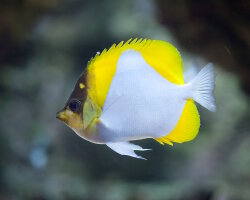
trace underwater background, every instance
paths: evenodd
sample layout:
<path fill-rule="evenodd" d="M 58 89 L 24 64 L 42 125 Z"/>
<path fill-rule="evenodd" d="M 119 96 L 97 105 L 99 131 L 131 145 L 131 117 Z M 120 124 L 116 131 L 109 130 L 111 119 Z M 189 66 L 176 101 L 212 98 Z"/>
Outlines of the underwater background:
<path fill-rule="evenodd" d="M 13 200 L 23 199 L 42 200 L 52 199 L 121 200 L 216 200 L 250 199 L 250 56 L 250 1 L 244 0 L 232 1 L 162 0 L 41 0 L 1 0 L 0 5 L 0 134 L 0 199 Z M 86 66 L 89 59 L 99 51 L 121 41 L 137 37 L 166 40 L 176 46 L 182 55 L 185 70 L 193 68 L 198 70 L 210 61 L 214 63 L 217 77 L 215 94 L 217 107 L 217 113 L 212 113 L 197 105 L 201 116 L 201 125 L 199 134 L 192 142 L 163 146 L 151 139 L 134 142 L 152 150 L 142 154 L 149 160 L 145 161 L 119 155 L 103 145 L 94 145 L 82 139 L 62 123 L 55 118 L 57 111 L 63 107 L 74 86 L 76 81 Z"/>

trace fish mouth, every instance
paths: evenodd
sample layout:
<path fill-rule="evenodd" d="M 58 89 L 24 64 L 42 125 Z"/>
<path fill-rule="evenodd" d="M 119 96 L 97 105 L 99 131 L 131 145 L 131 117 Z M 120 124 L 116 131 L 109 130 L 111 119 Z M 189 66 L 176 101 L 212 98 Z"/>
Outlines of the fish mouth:
<path fill-rule="evenodd" d="M 66 123 L 68 118 L 65 112 L 65 110 L 60 110 L 62 111 L 58 111 L 56 114 L 56 118 L 60 120 L 61 121 L 65 122 Z"/>

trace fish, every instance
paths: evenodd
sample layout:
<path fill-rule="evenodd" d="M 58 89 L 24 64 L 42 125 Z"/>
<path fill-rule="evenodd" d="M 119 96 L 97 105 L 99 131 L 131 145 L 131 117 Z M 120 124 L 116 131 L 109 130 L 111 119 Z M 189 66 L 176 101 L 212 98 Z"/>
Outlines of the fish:
<path fill-rule="evenodd" d="M 209 63 L 190 81 L 185 84 L 183 74 L 183 64 L 181 56 L 178 50 L 171 44 L 165 41 L 160 40 L 140 39 L 135 38 L 127 41 L 114 44 L 108 49 L 104 49 L 101 53 L 99 52 L 89 60 L 88 64 L 76 83 L 74 88 L 63 109 L 57 113 L 56 117 L 67 125 L 80 137 L 90 142 L 97 144 L 104 144 L 119 154 L 141 159 L 146 159 L 137 153 L 137 151 L 146 151 L 152 149 L 145 149 L 138 145 L 131 143 L 131 141 L 146 139 L 153 139 L 161 144 L 167 144 L 173 146 L 174 143 L 181 143 L 191 141 L 197 136 L 200 126 L 200 116 L 195 103 L 196 102 L 210 111 L 215 112 L 216 108 L 214 93 L 215 83 L 215 75 L 213 63 Z"/>

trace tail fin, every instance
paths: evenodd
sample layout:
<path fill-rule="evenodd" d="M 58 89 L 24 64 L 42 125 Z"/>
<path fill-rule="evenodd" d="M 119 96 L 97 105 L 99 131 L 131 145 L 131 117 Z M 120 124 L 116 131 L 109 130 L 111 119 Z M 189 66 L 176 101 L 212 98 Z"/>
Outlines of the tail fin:
<path fill-rule="evenodd" d="M 192 93 L 191 97 L 197 102 L 204 107 L 213 112 L 217 111 L 216 110 L 215 100 L 213 92 L 214 91 L 215 83 L 215 77 L 214 68 L 212 63 L 208 63 L 198 74 L 193 80 L 189 83 L 191 87 Z"/>

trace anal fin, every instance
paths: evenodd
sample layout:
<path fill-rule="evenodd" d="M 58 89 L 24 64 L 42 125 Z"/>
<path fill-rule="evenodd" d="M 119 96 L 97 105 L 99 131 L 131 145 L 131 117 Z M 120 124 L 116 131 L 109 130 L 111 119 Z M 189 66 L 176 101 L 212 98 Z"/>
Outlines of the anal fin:
<path fill-rule="evenodd" d="M 134 152 L 137 151 L 143 151 L 152 150 L 150 149 L 144 149 L 141 147 L 137 145 L 127 142 L 110 142 L 105 144 L 107 145 L 107 146 L 119 154 L 124 155 L 126 155 L 132 157 L 147 160 L 141 156 L 138 155 Z"/>
<path fill-rule="evenodd" d="M 176 126 L 168 135 L 158 138 L 154 138 L 156 141 L 162 144 L 166 143 L 172 146 L 174 146 L 172 142 L 181 143 L 189 141 L 194 139 L 198 133 L 200 125 L 200 119 L 198 111 L 195 105 L 193 100 L 189 99 L 191 100 L 187 100 L 187 103 L 186 103 L 181 116 Z"/>

